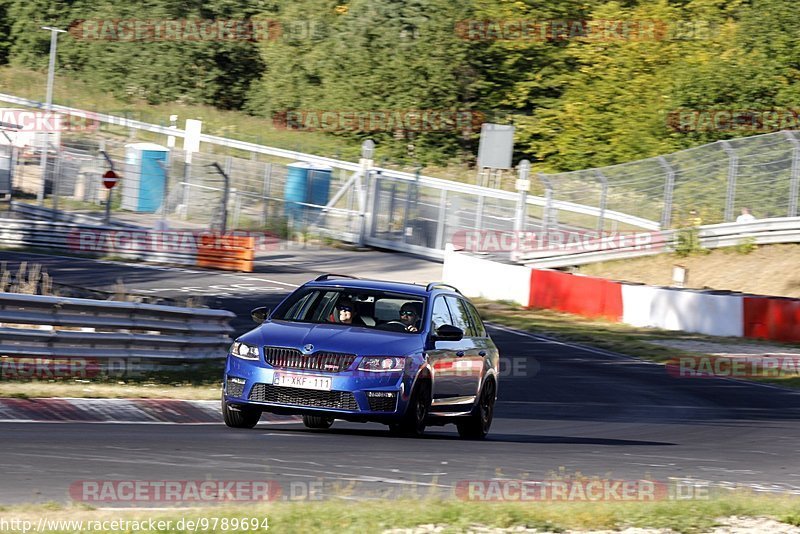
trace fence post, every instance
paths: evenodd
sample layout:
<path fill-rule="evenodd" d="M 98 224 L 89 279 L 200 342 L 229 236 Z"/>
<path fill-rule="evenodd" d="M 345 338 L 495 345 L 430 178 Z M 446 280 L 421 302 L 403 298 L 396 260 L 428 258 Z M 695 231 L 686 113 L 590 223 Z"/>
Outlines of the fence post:
<path fill-rule="evenodd" d="M 724 222 L 733 222 L 733 214 L 736 189 L 736 184 L 738 165 L 738 158 L 734 149 L 730 145 L 728 141 L 719 141 L 729 158 L 728 178 L 726 204 L 724 216 Z"/>
<path fill-rule="evenodd" d="M 264 180 L 262 192 L 263 204 L 261 226 L 265 228 L 268 217 L 269 200 L 271 189 L 272 167 L 272 163 L 268 162 L 265 164 L 264 175 Z"/>
<path fill-rule="evenodd" d="M 598 169 L 594 171 L 596 179 L 601 185 L 600 211 L 597 226 L 597 231 L 602 233 L 604 228 L 604 221 L 607 204 L 608 182 L 607 177 Z"/>
<path fill-rule="evenodd" d="M 785 131 L 784 133 L 793 146 L 792 155 L 792 161 L 790 185 L 790 193 L 788 213 L 788 217 L 796 217 L 798 206 L 798 194 L 800 194 L 800 143 L 792 131 Z"/>
<path fill-rule="evenodd" d="M 362 144 L 362 156 L 360 162 L 364 179 L 363 187 L 358 187 L 361 180 L 361 176 L 356 175 L 356 186 L 359 191 L 359 215 L 360 219 L 358 237 L 358 246 L 362 248 L 365 244 L 367 224 L 367 220 L 369 209 L 367 204 L 369 199 L 368 193 L 372 179 L 372 174 L 373 158 L 375 143 L 371 139 L 367 139 Z M 376 178 L 376 190 L 379 190 Z M 374 216 L 370 218 L 374 221 Z"/>
<path fill-rule="evenodd" d="M 545 187 L 545 205 L 543 210 L 542 223 L 542 235 L 546 234 L 549 229 L 549 225 L 553 200 L 553 188 L 552 181 L 546 177 L 543 173 L 537 173 L 537 175 Z"/>
<path fill-rule="evenodd" d="M 447 190 L 443 188 L 441 191 L 437 229 L 436 242 L 436 248 L 440 250 L 444 248 L 444 238 L 446 221 L 447 199 Z"/>
<path fill-rule="evenodd" d="M 191 198 L 190 190 L 191 188 L 190 182 L 191 176 L 191 159 L 188 151 L 184 160 L 183 187 L 183 204 L 184 208 L 183 213 L 183 220 L 187 220 Z"/>
<path fill-rule="evenodd" d="M 662 156 L 658 158 L 659 163 L 666 172 L 667 174 L 667 179 L 665 183 L 664 196 L 664 203 L 661 222 L 662 229 L 668 229 L 671 224 L 675 178 L 675 171 L 665 158 Z"/>
<path fill-rule="evenodd" d="M 527 210 L 527 194 L 530 189 L 530 183 L 529 176 L 531 164 L 528 160 L 523 160 L 519 162 L 518 171 L 518 179 L 516 183 L 516 189 L 519 193 L 514 229 L 517 232 L 523 232 L 525 229 Z"/>
<path fill-rule="evenodd" d="M 59 144 L 56 154 L 56 159 L 54 172 L 52 182 L 53 208 L 52 221 L 58 221 L 58 188 L 59 187 L 63 163 L 63 149 Z"/>

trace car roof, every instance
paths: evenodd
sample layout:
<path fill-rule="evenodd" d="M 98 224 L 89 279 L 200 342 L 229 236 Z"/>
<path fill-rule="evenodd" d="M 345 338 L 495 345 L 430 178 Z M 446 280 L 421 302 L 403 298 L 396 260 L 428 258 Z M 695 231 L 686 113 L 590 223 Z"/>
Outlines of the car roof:
<path fill-rule="evenodd" d="M 310 281 L 303 286 L 308 287 L 333 287 L 351 289 L 378 290 L 404 293 L 412 295 L 424 297 L 429 295 L 433 292 L 442 292 L 454 294 L 458 292 L 448 288 L 443 289 L 439 286 L 433 287 L 429 291 L 428 286 L 419 284 L 367 279 L 363 279 L 337 278 L 338 279 L 316 280 Z"/>

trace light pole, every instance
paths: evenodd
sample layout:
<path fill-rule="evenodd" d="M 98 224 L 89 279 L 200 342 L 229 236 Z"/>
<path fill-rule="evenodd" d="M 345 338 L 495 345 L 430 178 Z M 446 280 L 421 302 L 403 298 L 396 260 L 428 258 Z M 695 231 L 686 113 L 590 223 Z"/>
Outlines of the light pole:
<path fill-rule="evenodd" d="M 41 28 L 51 32 L 49 65 L 46 95 L 46 111 L 51 111 L 56 56 L 57 38 L 59 33 L 64 33 L 67 31 L 58 28 L 46 26 Z M 49 133 L 45 132 L 40 164 L 42 182 L 38 197 L 39 204 L 43 206 L 45 197 L 46 179 L 47 163 L 49 140 Z"/>

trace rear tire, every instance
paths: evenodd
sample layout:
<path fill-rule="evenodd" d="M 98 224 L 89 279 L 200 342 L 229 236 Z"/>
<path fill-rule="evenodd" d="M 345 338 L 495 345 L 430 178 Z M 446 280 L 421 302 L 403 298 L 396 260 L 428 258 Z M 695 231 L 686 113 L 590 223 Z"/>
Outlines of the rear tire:
<path fill-rule="evenodd" d="M 237 410 L 233 410 L 224 398 L 224 394 L 221 401 L 221 406 L 223 414 L 223 418 L 226 425 L 233 428 L 254 428 L 259 421 L 262 413 L 260 410 L 245 407 L 241 407 Z"/>
<path fill-rule="evenodd" d="M 423 435 L 426 426 L 425 423 L 431 404 L 431 384 L 427 379 L 418 384 L 411 396 L 406 412 L 401 422 L 389 425 L 392 433 L 409 437 L 419 437 Z"/>
<path fill-rule="evenodd" d="M 333 418 L 325 417 L 321 416 L 303 415 L 303 422 L 306 427 L 312 429 L 327 429 L 331 427 L 333 423 Z"/>
<path fill-rule="evenodd" d="M 482 388 L 478 403 L 472 415 L 457 423 L 458 433 L 461 438 L 477 440 L 484 439 L 487 435 L 491 426 L 496 394 L 496 385 L 494 379 L 488 379 Z"/>

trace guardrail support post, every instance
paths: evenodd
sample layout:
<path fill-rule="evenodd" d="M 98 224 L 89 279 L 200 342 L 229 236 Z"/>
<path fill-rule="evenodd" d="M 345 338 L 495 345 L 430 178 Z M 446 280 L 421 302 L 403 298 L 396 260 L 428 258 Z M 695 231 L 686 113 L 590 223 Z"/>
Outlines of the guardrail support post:
<path fill-rule="evenodd" d="M 530 182 L 529 178 L 531 163 L 527 160 L 523 160 L 519 162 L 518 171 L 518 179 L 516 183 L 516 188 L 519 193 L 519 197 L 517 205 L 517 210 L 514 230 L 517 232 L 524 232 L 525 228 L 527 211 L 527 194 L 530 189 Z"/>
<path fill-rule="evenodd" d="M 792 131 L 785 131 L 784 133 L 793 146 L 792 155 L 792 162 L 790 184 L 790 193 L 788 213 L 787 217 L 796 217 L 798 209 L 798 196 L 800 193 L 800 143 Z"/>
<path fill-rule="evenodd" d="M 724 222 L 732 222 L 734 218 L 733 215 L 736 190 L 736 184 L 738 165 L 738 157 L 734 149 L 730 145 L 729 141 L 720 141 L 723 148 L 729 157 L 728 180 L 726 202 L 724 217 Z"/>
<path fill-rule="evenodd" d="M 598 168 L 595 172 L 596 179 L 601 185 L 600 211 L 597 226 L 597 231 L 602 233 L 604 229 L 604 221 L 607 204 L 608 182 L 607 178 Z"/>
<path fill-rule="evenodd" d="M 661 222 L 662 230 L 668 229 L 671 224 L 673 201 L 673 196 L 675 181 L 675 171 L 665 158 L 662 156 L 658 158 L 658 162 L 667 174 L 664 191 L 664 201 Z"/>
<path fill-rule="evenodd" d="M 447 189 L 441 189 L 439 209 L 439 214 L 437 227 L 436 244 L 436 248 L 440 250 L 444 248 L 444 238 L 446 221 L 447 201 Z"/>
<path fill-rule="evenodd" d="M 267 223 L 270 191 L 271 187 L 272 167 L 272 163 L 268 162 L 265 164 L 264 175 L 264 180 L 262 192 L 263 204 L 261 226 L 265 227 Z"/>
<path fill-rule="evenodd" d="M 545 187 L 545 205 L 543 210 L 542 223 L 542 233 L 543 235 L 547 233 L 549 229 L 551 214 L 553 199 L 553 188 L 552 181 L 546 177 L 543 173 L 537 173 L 537 175 Z"/>

